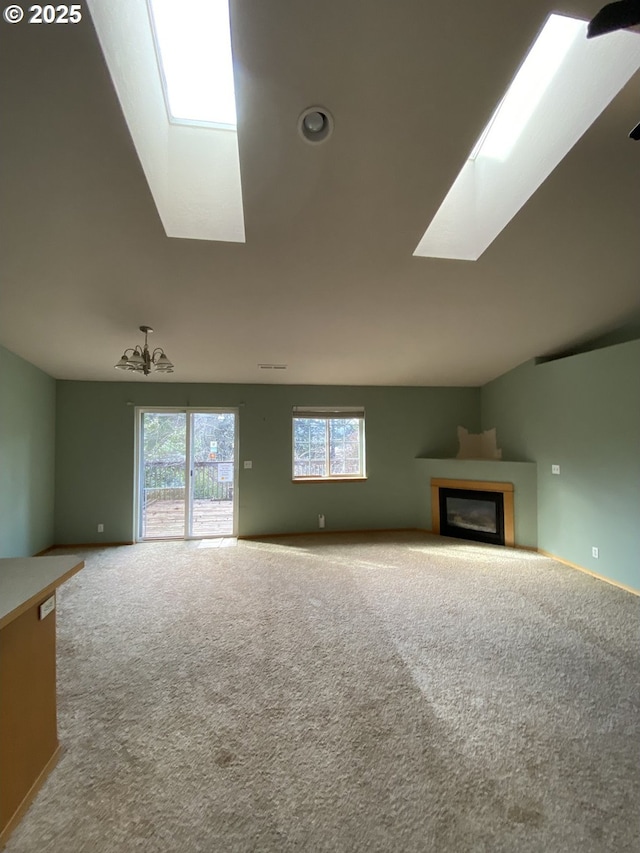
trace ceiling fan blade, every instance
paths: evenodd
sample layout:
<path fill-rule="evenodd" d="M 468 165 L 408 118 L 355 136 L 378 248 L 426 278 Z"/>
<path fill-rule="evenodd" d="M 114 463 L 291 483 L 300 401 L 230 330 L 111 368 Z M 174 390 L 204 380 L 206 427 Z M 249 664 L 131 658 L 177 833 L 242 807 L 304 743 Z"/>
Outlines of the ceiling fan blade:
<path fill-rule="evenodd" d="M 588 24 L 587 37 L 591 38 L 617 30 L 632 27 L 640 24 L 640 0 L 618 0 L 603 7 Z"/>
<path fill-rule="evenodd" d="M 629 139 L 630 138 L 636 141 L 640 141 L 640 123 L 639 123 L 630 131 L 629 135 Z"/>

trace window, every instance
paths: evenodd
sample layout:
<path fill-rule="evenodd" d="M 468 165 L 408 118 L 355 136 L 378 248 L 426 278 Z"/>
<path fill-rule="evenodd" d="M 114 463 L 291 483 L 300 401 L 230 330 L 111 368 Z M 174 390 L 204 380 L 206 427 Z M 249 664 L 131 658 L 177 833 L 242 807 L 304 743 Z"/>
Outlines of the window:
<path fill-rule="evenodd" d="M 347 408 L 331 407 L 293 407 L 293 480 L 320 479 L 350 479 L 365 478 L 364 408 Z"/>
<path fill-rule="evenodd" d="M 236 110 L 228 0 L 180 0 L 179 4 L 171 0 L 148 0 L 169 113 L 173 121 L 236 128 Z"/>

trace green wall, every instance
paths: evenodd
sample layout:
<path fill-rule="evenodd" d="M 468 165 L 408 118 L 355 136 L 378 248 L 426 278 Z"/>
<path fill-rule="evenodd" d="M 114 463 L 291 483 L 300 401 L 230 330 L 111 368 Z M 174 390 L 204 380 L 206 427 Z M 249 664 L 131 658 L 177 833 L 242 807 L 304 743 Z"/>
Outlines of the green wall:
<path fill-rule="evenodd" d="M 54 541 L 54 511 L 55 406 L 56 388 L 55 380 L 32 365 L 0 346 L 0 557 L 30 556 L 52 545 Z"/>
<path fill-rule="evenodd" d="M 480 388 L 408 388 L 247 385 L 188 385 L 147 382 L 115 383 L 57 381 L 0 346 L 0 556 L 31 555 L 53 544 L 133 540 L 134 406 L 239 407 L 240 460 L 252 459 L 253 469 L 239 471 L 239 535 L 316 530 L 318 513 L 326 515 L 327 530 L 424 527 L 425 481 L 415 462 L 417 457 L 454 457 L 457 452 L 456 426 L 462 425 L 473 431 L 495 427 L 504 460 L 537 462 L 537 538 L 540 549 L 640 590 L 640 341 L 636 340 L 540 364 L 529 362 Z M 291 484 L 291 409 L 292 405 L 364 405 L 366 409 L 368 481 L 362 483 Z M 551 464 L 561 465 L 560 477 L 551 474 Z M 599 560 L 590 555 L 593 545 L 600 549 Z M 105 524 L 105 534 L 97 534 L 97 523 Z"/>
<path fill-rule="evenodd" d="M 416 474 L 415 457 L 429 455 L 454 455 L 457 450 L 456 428 L 460 424 L 475 432 L 479 429 L 480 390 L 471 388 L 410 388 L 249 385 L 159 384 L 150 379 L 145 382 L 109 383 L 59 381 L 57 392 L 57 417 L 56 542 L 66 544 L 133 540 L 134 406 L 239 407 L 239 535 L 315 531 L 318 513 L 325 514 L 327 530 L 417 527 L 424 484 Z M 367 482 L 347 483 L 293 484 L 291 480 L 291 411 L 293 405 L 365 405 L 366 413 Z M 251 460 L 254 468 L 245 471 L 241 461 Z M 105 534 L 97 534 L 97 523 L 105 524 Z"/>
<path fill-rule="evenodd" d="M 548 552 L 640 591 L 640 341 L 636 340 L 542 364 L 526 363 L 483 387 L 481 398 L 482 429 L 497 428 L 498 445 L 503 449 L 503 458 L 536 461 L 538 465 L 538 547 Z M 560 464 L 560 477 L 551 473 L 551 464 Z M 599 547 L 599 559 L 592 558 L 592 546 Z"/>

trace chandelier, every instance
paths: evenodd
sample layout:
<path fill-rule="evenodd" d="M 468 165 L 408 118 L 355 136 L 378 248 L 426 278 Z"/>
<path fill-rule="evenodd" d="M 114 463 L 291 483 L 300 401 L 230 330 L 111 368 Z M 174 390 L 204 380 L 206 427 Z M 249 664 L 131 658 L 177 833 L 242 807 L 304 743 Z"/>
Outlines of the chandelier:
<path fill-rule="evenodd" d="M 140 331 L 145 335 L 144 346 L 137 345 L 133 348 L 126 349 L 119 362 L 115 365 L 116 369 L 142 373 L 146 376 L 153 371 L 161 373 L 174 373 L 174 365 L 168 358 L 163 349 L 157 348 L 150 352 L 147 341 L 148 334 L 152 333 L 153 329 L 148 326 L 139 326 Z"/>

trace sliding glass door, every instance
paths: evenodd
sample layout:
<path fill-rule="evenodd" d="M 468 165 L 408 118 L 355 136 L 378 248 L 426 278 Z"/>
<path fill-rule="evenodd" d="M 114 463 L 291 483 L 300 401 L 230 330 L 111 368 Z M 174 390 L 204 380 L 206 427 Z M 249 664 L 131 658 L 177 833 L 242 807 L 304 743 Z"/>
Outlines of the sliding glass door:
<path fill-rule="evenodd" d="M 171 409 L 153 410 L 139 409 L 137 435 L 137 536 L 138 540 L 177 538 L 197 538 L 235 535 L 236 454 L 237 412 L 228 410 L 183 410 Z"/>
<path fill-rule="evenodd" d="M 190 415 L 191 435 L 191 447 L 190 536 L 199 537 L 218 535 L 231 535 L 233 531 L 233 510 L 235 469 L 235 412 L 195 412 Z"/>

